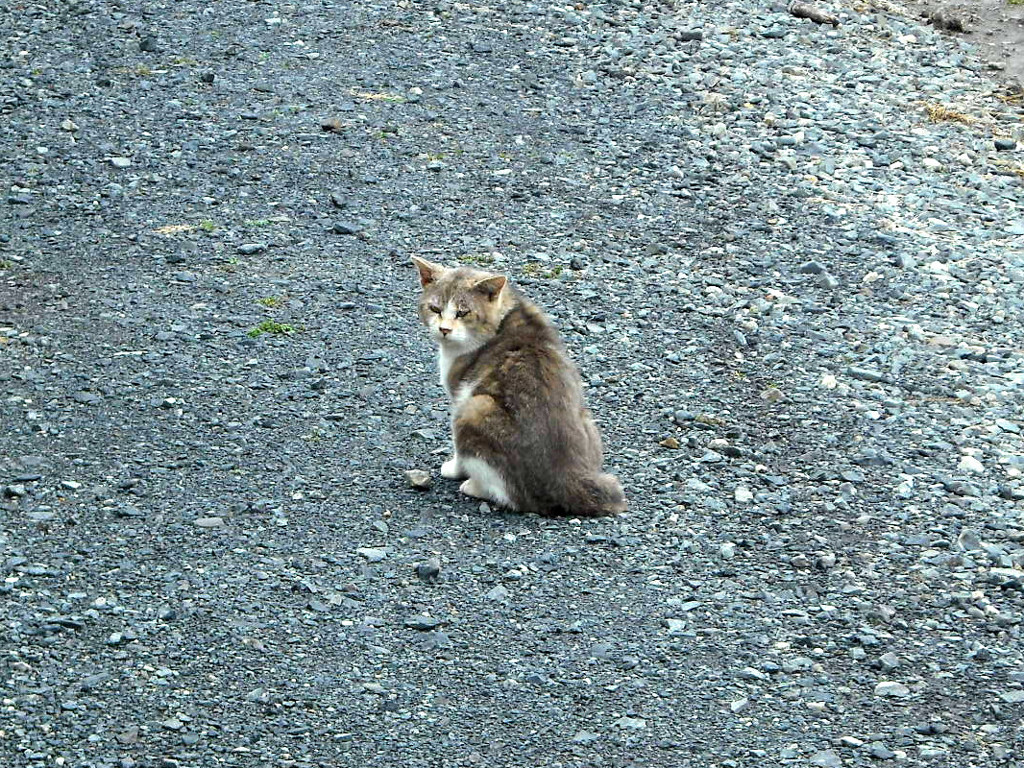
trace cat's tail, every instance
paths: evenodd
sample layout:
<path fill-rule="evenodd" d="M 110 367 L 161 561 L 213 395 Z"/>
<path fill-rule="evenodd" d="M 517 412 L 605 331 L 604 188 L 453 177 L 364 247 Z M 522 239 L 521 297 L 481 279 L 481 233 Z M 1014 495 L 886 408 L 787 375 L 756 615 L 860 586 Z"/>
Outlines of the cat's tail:
<path fill-rule="evenodd" d="M 571 501 L 567 506 L 571 514 L 589 517 L 594 517 L 615 515 L 626 511 L 628 505 L 621 485 L 616 477 L 607 473 L 579 477 L 574 485 Z"/>

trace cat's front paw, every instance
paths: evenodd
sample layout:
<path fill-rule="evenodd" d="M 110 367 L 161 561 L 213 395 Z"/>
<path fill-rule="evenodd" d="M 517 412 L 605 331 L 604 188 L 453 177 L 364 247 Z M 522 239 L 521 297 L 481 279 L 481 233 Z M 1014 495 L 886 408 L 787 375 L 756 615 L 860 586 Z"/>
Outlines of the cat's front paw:
<path fill-rule="evenodd" d="M 448 479 L 455 479 L 457 480 L 464 479 L 468 476 L 460 467 L 457 459 L 453 458 L 443 462 L 441 469 L 441 476 Z"/>
<path fill-rule="evenodd" d="M 487 499 L 487 496 L 474 478 L 468 478 L 460 485 L 460 492 L 470 497 L 482 499 Z"/>

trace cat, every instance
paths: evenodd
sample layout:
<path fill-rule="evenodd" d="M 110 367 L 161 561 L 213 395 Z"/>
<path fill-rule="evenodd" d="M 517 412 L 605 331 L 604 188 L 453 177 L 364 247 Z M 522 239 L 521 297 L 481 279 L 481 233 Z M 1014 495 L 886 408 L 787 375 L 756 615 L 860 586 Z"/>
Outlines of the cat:
<path fill-rule="evenodd" d="M 580 378 L 553 326 L 538 307 L 513 288 L 505 276 L 463 267 L 451 269 L 413 256 L 423 290 L 419 303 L 419 316 L 439 348 L 440 381 L 452 400 L 453 456 L 441 466 L 442 477 L 463 480 L 460 492 L 518 511 L 547 515 L 598 516 L 619 514 L 628 508 L 622 488 L 615 476 L 602 472 L 603 452 L 601 439 L 589 410 L 584 405 Z"/>

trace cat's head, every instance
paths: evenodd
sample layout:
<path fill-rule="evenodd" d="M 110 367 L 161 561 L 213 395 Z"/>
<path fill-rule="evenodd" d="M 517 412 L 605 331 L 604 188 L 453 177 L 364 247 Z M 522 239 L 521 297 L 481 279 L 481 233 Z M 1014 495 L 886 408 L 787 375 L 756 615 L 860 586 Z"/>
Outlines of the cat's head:
<path fill-rule="evenodd" d="M 412 260 L 418 270 L 423 291 L 419 303 L 419 316 L 437 343 L 462 347 L 477 347 L 494 336 L 510 305 L 510 290 L 505 276 L 467 268 L 451 269 L 413 256 Z"/>

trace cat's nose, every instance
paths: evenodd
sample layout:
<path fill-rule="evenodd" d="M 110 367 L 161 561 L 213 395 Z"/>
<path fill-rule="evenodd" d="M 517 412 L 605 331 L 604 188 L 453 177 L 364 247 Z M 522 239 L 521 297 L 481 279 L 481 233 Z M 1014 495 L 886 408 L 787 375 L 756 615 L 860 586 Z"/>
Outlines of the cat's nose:
<path fill-rule="evenodd" d="M 439 326 L 439 330 L 443 336 L 446 336 L 451 332 L 452 328 L 445 327 L 441 326 Z"/>

